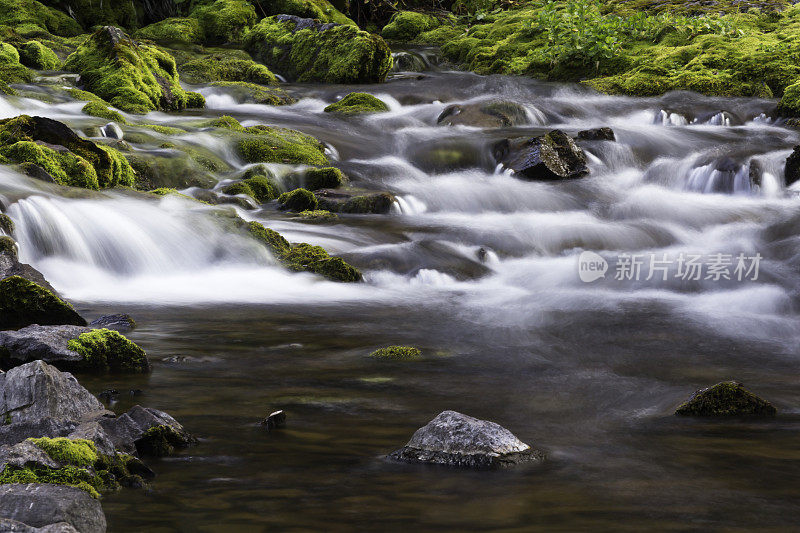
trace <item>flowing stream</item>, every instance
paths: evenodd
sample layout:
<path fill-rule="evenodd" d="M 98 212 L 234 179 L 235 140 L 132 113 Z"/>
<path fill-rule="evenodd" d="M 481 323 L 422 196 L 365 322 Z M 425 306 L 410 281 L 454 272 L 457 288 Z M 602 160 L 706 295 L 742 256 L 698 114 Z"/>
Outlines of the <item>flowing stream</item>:
<path fill-rule="evenodd" d="M 147 350 L 155 368 L 150 376 L 80 377 L 91 392 L 118 389 L 120 410 L 139 403 L 168 411 L 202 439 L 199 446 L 151 464 L 157 475 L 152 492 L 126 490 L 103 499 L 111 531 L 218 531 L 379 529 L 568 530 L 604 529 L 793 528 L 800 505 L 794 496 L 800 465 L 797 358 L 800 353 L 800 186 L 783 186 L 783 162 L 800 140 L 800 134 L 773 122 L 767 100 L 710 98 L 682 92 L 651 99 L 601 96 L 576 86 L 430 69 L 423 73 L 397 73 L 388 83 L 371 87 L 288 85 L 299 102 L 283 108 L 240 103 L 213 88 L 199 88 L 207 98 L 206 116 L 232 115 L 246 125 L 267 124 L 296 128 L 324 140 L 333 161 L 360 187 L 393 193 L 398 199 L 390 215 L 343 215 L 334 223 L 303 222 L 268 205 L 238 213 L 279 231 L 290 240 L 319 244 L 363 269 L 365 284 L 338 284 L 281 269 L 263 247 L 228 232 L 210 207 L 174 196 L 158 199 L 116 190 L 63 197 L 47 185 L 0 168 L 0 199 L 16 225 L 22 260 L 33 265 L 88 318 L 111 312 L 130 312 L 140 326 L 129 336 Z M 543 467 L 494 472 L 468 472 L 394 464 L 381 457 L 404 444 L 413 432 L 446 408 L 497 421 L 551 457 Z M 502 138 L 540 135 L 558 127 L 570 134 L 606 125 L 614 129 L 616 141 L 584 141 L 591 173 L 584 179 L 555 183 L 524 181 L 502 171 L 491 157 L 491 146 Z M 681 279 L 673 269 L 666 278 L 615 280 L 614 266 L 621 254 L 666 257 L 674 265 L 681 254 L 761 256 L 757 279 Z M 677 419 L 670 414 L 694 389 L 732 378 L 776 404 L 782 415 L 767 422 L 713 422 Z M 527 125 L 494 129 L 436 125 L 446 106 L 495 100 L 510 100 L 526 106 Z M 0 115 L 39 114 L 79 126 L 88 120 L 74 101 L 52 105 L 25 98 L 0 99 Z M 355 89 L 373 93 L 390 105 L 389 113 L 344 118 L 323 113 L 325 105 Z M 423 362 L 379 363 L 366 355 L 388 344 L 416 344 L 427 354 Z M 578 277 L 578 255 L 593 250 L 612 265 L 604 277 L 588 283 Z M 244 166 L 219 139 L 201 134 L 169 137 L 213 151 L 237 169 Z M 276 408 L 288 411 L 288 428 L 269 434 L 257 422 Z M 144 121 L 170 124 L 176 117 L 152 112 Z M 404 64 L 428 64 L 426 54 L 412 53 Z M 279 176 L 289 167 L 271 165 Z"/>

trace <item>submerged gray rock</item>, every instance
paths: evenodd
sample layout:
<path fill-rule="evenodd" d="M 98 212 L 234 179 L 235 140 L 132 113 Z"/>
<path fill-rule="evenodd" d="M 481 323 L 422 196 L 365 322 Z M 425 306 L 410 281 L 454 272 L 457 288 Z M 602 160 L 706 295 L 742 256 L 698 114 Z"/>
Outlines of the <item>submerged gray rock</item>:
<path fill-rule="evenodd" d="M 44 531 L 55 532 L 66 532 L 71 530 L 58 524 L 66 523 L 81 533 L 102 533 L 106 531 L 106 520 L 99 501 L 91 497 L 86 491 L 69 486 L 48 484 L 8 484 L 0 486 L 0 517 L 6 520 L 0 520 L 0 525 L 4 526 L 9 523 L 16 528 L 15 521 L 29 527 L 40 528 L 48 527 Z M 31 531 L 24 529 L 3 529 L 3 531 Z"/>
<path fill-rule="evenodd" d="M 474 468 L 494 468 L 511 466 L 519 463 L 543 461 L 544 453 L 531 447 L 520 440 L 508 430 L 493 422 L 474 418 L 454 411 L 444 411 L 423 427 L 417 430 L 405 446 L 389 455 L 390 458 L 406 462 L 438 464 L 452 466 Z"/>

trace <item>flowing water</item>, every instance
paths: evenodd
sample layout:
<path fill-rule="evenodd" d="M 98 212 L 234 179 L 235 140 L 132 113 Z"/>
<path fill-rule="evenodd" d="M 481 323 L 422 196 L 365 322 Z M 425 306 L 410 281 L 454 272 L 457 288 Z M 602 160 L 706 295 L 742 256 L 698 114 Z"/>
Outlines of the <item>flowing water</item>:
<path fill-rule="evenodd" d="M 48 185 L 0 168 L 0 199 L 16 224 L 22 259 L 38 268 L 88 318 L 112 312 L 130 312 L 140 327 L 129 336 L 148 351 L 154 366 L 150 376 L 80 377 L 91 391 L 119 389 L 118 411 L 138 403 L 168 411 L 202 439 L 199 446 L 151 464 L 158 475 L 150 492 L 126 490 L 103 499 L 111 531 L 408 530 L 590 530 L 785 529 L 796 526 L 800 428 L 797 358 L 800 351 L 800 189 L 783 186 L 783 162 L 800 136 L 768 117 L 774 101 L 711 98 L 685 93 L 649 99 L 600 96 L 573 85 L 553 85 L 526 79 L 442 71 L 431 67 L 424 73 L 397 73 L 388 83 L 374 86 L 288 86 L 299 102 L 282 108 L 242 103 L 206 87 L 207 115 L 231 114 L 246 125 L 265 123 L 300 129 L 326 142 L 332 159 L 361 187 L 392 192 L 398 200 L 390 215 L 345 215 L 329 225 L 298 220 L 269 205 L 239 214 L 278 230 L 291 240 L 319 244 L 363 269 L 365 284 L 338 284 L 282 270 L 262 247 L 226 232 L 213 208 L 176 197 L 153 199 L 118 191 L 61 196 Z M 382 458 L 444 408 L 497 421 L 550 456 L 545 466 L 494 472 L 472 472 L 396 464 Z M 585 141 L 591 176 L 562 183 L 527 182 L 503 172 L 491 157 L 492 143 L 507 137 L 539 135 L 557 127 L 569 132 L 610 125 L 618 141 Z M 781 413 L 775 420 L 716 422 L 678 419 L 670 414 L 695 388 L 734 378 L 775 403 Z M 525 105 L 528 124 L 499 130 L 435 124 L 446 105 L 476 103 L 499 98 Z M 761 256 L 757 279 L 681 279 L 675 266 L 681 254 Z M 321 112 L 328 103 L 353 90 L 366 90 L 388 102 L 391 112 L 344 119 Z M 82 126 L 81 103 L 44 104 L 29 98 L 0 100 L 0 115 L 40 114 Z M 666 278 L 614 279 L 620 255 L 667 258 L 672 264 Z M 367 356 L 375 347 L 408 343 L 423 348 L 425 360 L 411 363 L 377 362 Z M 611 264 L 605 277 L 587 284 L 578 277 L 578 255 L 593 250 Z M 170 138 L 214 151 L 236 168 L 244 167 L 220 139 L 201 133 Z M 276 408 L 288 411 L 288 428 L 269 434 L 257 422 Z M 428 65 L 429 53 L 408 54 L 403 65 Z M 177 118 L 154 112 L 143 121 L 170 123 Z M 760 186 L 751 185 L 751 170 L 760 176 Z M 271 165 L 279 176 L 291 168 Z"/>

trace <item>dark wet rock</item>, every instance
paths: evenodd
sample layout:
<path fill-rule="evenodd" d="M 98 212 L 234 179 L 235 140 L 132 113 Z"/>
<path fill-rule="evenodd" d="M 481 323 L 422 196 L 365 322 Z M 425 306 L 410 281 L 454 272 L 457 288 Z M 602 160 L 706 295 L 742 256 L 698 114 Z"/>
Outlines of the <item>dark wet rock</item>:
<path fill-rule="evenodd" d="M 267 431 L 271 431 L 274 429 L 284 428 L 286 425 L 286 414 L 284 410 L 279 410 L 272 413 L 265 418 L 261 423 L 262 425 L 266 427 Z"/>
<path fill-rule="evenodd" d="M 0 329 L 18 328 L 33 324 L 41 324 L 48 325 L 65 324 L 85 326 L 87 322 L 74 310 L 72 306 L 45 288 L 18 275 L 13 275 L 0 280 Z"/>
<path fill-rule="evenodd" d="M 136 328 L 136 324 L 133 318 L 127 314 L 115 314 L 111 315 L 105 315 L 100 317 L 89 323 L 89 327 L 99 329 L 103 328 L 113 330 L 122 333 L 129 332 Z"/>
<path fill-rule="evenodd" d="M 541 461 L 545 458 L 543 453 L 528 446 L 506 429 L 496 423 L 478 419 L 453 411 L 444 411 L 425 426 L 416 431 L 406 446 L 392 453 L 389 457 L 397 460 L 416 463 L 427 463 L 470 468 L 493 468 L 511 466 L 519 463 Z"/>
<path fill-rule="evenodd" d="M 106 404 L 110 403 L 115 402 L 119 394 L 119 392 L 115 389 L 106 389 L 97 395 L 100 400 L 101 401 Z"/>
<path fill-rule="evenodd" d="M 106 520 L 99 501 L 89 495 L 86 491 L 76 488 L 62 485 L 42 484 L 8 484 L 0 486 L 0 516 L 5 519 L 17 521 L 32 527 L 41 528 L 49 525 L 49 531 L 69 531 L 62 528 L 53 530 L 53 526 L 63 521 L 82 533 L 104 533 L 106 529 Z"/>
<path fill-rule="evenodd" d="M 786 158 L 784 174 L 786 187 L 789 187 L 800 179 L 800 145 L 794 147 L 793 152 Z"/>
<path fill-rule="evenodd" d="M 707 388 L 698 390 L 685 402 L 676 409 L 675 414 L 683 416 L 713 417 L 736 416 L 774 416 L 777 412 L 776 408 L 767 401 L 762 399 L 745 389 L 740 382 L 726 381 Z"/>
<path fill-rule="evenodd" d="M 495 159 L 507 169 L 511 169 L 516 176 L 532 180 L 557 180 L 579 178 L 589 173 L 584 152 L 574 141 L 561 130 L 553 130 L 543 136 L 527 139 L 506 139 L 495 144 L 493 151 Z"/>
<path fill-rule="evenodd" d="M 749 162 L 748 175 L 750 183 L 752 188 L 760 187 L 762 183 L 763 170 L 763 166 L 760 160 L 754 159 Z"/>
<path fill-rule="evenodd" d="M 84 360 L 83 356 L 67 347 L 69 341 L 90 330 L 85 327 L 71 325 L 57 326 L 47 326 L 31 325 L 16 331 L 0 331 L 0 367 L 7 369 L 32 361 L 41 360 L 61 368 L 80 366 Z"/>
<path fill-rule="evenodd" d="M 509 127 L 528 124 L 528 116 L 524 107 L 514 102 L 500 100 L 496 101 L 467 104 L 456 104 L 446 107 L 439 116 L 437 120 L 437 124 L 451 126 L 460 125 L 487 128 Z"/>
<path fill-rule="evenodd" d="M 616 140 L 614 132 L 610 127 L 602 127 L 593 129 L 578 131 L 577 138 L 581 140 L 599 140 L 614 141 Z"/>
<path fill-rule="evenodd" d="M 157 456 L 164 456 L 173 453 L 176 448 L 184 448 L 196 443 L 196 439 L 184 430 L 183 426 L 165 412 L 150 408 L 146 408 L 136 405 L 127 412 L 117 418 L 104 418 L 98 421 L 117 449 L 127 453 L 137 452 L 141 454 Z"/>
<path fill-rule="evenodd" d="M 0 252 L 0 280 L 13 276 L 18 276 L 37 284 L 56 295 L 57 293 L 40 272 L 31 266 L 20 262 L 16 253 L 10 251 L 6 252 Z"/>
<path fill-rule="evenodd" d="M 21 163 L 19 166 L 20 171 L 27 176 L 48 183 L 56 183 L 56 179 L 49 173 L 40 166 L 32 162 L 26 162 Z"/>
<path fill-rule="evenodd" d="M 391 194 L 383 192 L 374 192 L 353 190 L 329 189 L 321 189 L 313 192 L 318 202 L 318 208 L 332 212 L 338 213 L 361 214 L 385 214 L 389 212 L 396 199 Z"/>

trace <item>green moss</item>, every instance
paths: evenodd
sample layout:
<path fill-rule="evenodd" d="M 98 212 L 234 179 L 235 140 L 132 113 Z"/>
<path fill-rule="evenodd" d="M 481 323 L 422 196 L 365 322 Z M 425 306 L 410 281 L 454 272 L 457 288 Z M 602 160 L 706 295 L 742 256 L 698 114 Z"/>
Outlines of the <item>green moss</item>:
<path fill-rule="evenodd" d="M 135 30 L 139 25 L 140 15 L 142 11 L 141 2 L 134 2 L 123 0 L 41 0 L 46 4 L 61 9 L 74 17 L 83 28 L 90 29 L 105 25 L 110 25 Z"/>
<path fill-rule="evenodd" d="M 783 116 L 794 117 L 800 117 L 800 80 L 785 89 L 778 106 L 778 113 Z"/>
<path fill-rule="evenodd" d="M 12 219 L 6 214 L 0 213 L 0 231 L 4 232 L 7 235 L 11 235 L 14 230 L 14 224 Z"/>
<path fill-rule="evenodd" d="M 268 17 L 260 21 L 245 37 L 245 47 L 255 58 L 289 79 L 301 82 L 356 83 L 382 82 L 391 68 L 392 60 L 389 48 L 379 36 L 370 34 L 349 25 L 339 25 L 327 29 L 309 28 L 296 31 L 296 24 L 292 20 L 281 22 L 275 17 Z"/>
<path fill-rule="evenodd" d="M 76 439 L 74 440 L 63 437 L 51 438 L 43 437 L 41 438 L 29 438 L 28 440 L 43 450 L 54 460 L 62 464 L 78 466 L 92 466 L 98 459 L 98 455 L 96 447 L 92 441 L 84 439 Z"/>
<path fill-rule="evenodd" d="M 296 212 L 317 210 L 318 205 L 317 199 L 314 194 L 310 191 L 304 188 L 300 188 L 281 194 L 278 200 L 282 208 Z"/>
<path fill-rule="evenodd" d="M 272 0 L 263 4 L 266 10 L 266 15 L 278 15 L 283 14 L 294 15 L 303 18 L 307 18 L 316 19 L 322 22 L 326 23 L 330 22 L 347 25 L 356 25 L 354 21 L 350 19 L 330 3 L 326 0 Z"/>
<path fill-rule="evenodd" d="M 447 25 L 443 25 L 432 30 L 424 32 L 418 35 L 416 41 L 440 46 L 451 41 L 458 39 L 464 36 L 466 28 L 457 26 Z"/>
<path fill-rule="evenodd" d="M 729 381 L 719 383 L 711 387 L 695 392 L 691 398 L 677 408 L 675 414 L 685 416 L 773 416 L 777 412 L 774 406 L 743 388 L 740 382 Z"/>
<path fill-rule="evenodd" d="M 96 101 L 90 101 L 82 109 L 83 113 L 88 115 L 102 118 L 117 122 L 119 124 L 127 124 L 127 120 L 119 113 L 109 109 L 101 103 Z"/>
<path fill-rule="evenodd" d="M 329 221 L 338 220 L 338 216 L 336 214 L 326 210 L 306 210 L 298 213 L 298 216 L 304 219 L 312 220 Z"/>
<path fill-rule="evenodd" d="M 267 85 L 279 83 L 277 77 L 265 66 L 250 60 L 234 58 L 227 54 L 212 54 L 185 63 L 180 66 L 180 73 L 184 80 L 190 83 L 201 83 L 217 81 L 242 82 L 249 82 Z M 260 87 L 256 90 L 270 94 L 269 100 L 273 99 L 274 92 Z"/>
<path fill-rule="evenodd" d="M 321 142 L 310 136 L 294 130 L 259 125 L 244 128 L 243 135 L 238 139 L 235 145 L 237 153 L 245 162 L 252 163 L 265 162 L 295 164 L 320 165 L 328 164 L 328 160 L 324 153 L 324 146 Z"/>
<path fill-rule="evenodd" d="M 382 29 L 381 34 L 385 39 L 408 42 L 413 40 L 422 33 L 435 29 L 440 25 L 439 19 L 433 16 L 421 13 L 409 11 L 400 11 L 394 15 L 389 23 Z"/>
<path fill-rule="evenodd" d="M 200 21 L 196 18 L 186 17 L 188 18 L 168 18 L 144 27 L 136 32 L 133 36 L 138 39 L 147 39 L 162 44 L 182 43 L 183 44 L 195 44 L 203 42 L 204 38 L 204 33 Z"/>
<path fill-rule="evenodd" d="M 42 70 L 56 70 L 60 68 L 62 63 L 56 54 L 49 48 L 37 41 L 29 41 L 23 45 L 19 51 L 21 63 L 31 68 Z"/>
<path fill-rule="evenodd" d="M 73 339 L 68 342 L 68 348 L 83 356 L 86 370 L 125 372 L 132 373 L 147 372 L 150 368 L 145 352 L 137 345 L 116 331 L 105 329 L 99 329 L 81 334 L 77 339 Z"/>
<path fill-rule="evenodd" d="M 67 36 L 76 36 L 82 33 L 82 29 L 78 23 L 66 14 L 43 4 L 35 0 L 0 0 L 0 25 L 16 28 L 19 32 L 22 28 L 36 28 L 56 35 Z"/>
<path fill-rule="evenodd" d="M 0 281 L 0 328 L 4 329 L 19 328 L 32 324 L 47 325 L 58 325 L 69 324 L 85 326 L 86 322 L 71 306 L 46 289 L 30 281 L 19 276 L 11 276 Z"/>
<path fill-rule="evenodd" d="M 32 163 L 40 167 L 53 177 L 56 182 L 62 185 L 93 189 L 99 189 L 98 177 L 95 170 L 91 164 L 81 157 L 69 152 L 58 152 L 48 147 L 29 141 L 22 141 L 0 148 L 0 154 L 12 161 L 19 163 Z"/>
<path fill-rule="evenodd" d="M 264 175 L 255 175 L 229 185 L 222 189 L 223 193 L 233 195 L 244 194 L 249 196 L 259 203 L 265 203 L 278 197 L 279 193 L 277 184 L 273 181 L 271 177 Z"/>
<path fill-rule="evenodd" d="M 384 214 L 389 212 L 395 199 L 390 193 L 371 193 L 367 194 L 353 196 L 342 202 L 328 199 L 323 196 L 319 197 L 319 204 L 321 208 L 336 212 L 351 214 Z"/>
<path fill-rule="evenodd" d="M 184 94 L 186 94 L 186 107 L 192 109 L 201 109 L 205 107 L 205 97 L 201 94 L 197 92 L 192 92 L 188 91 Z"/>
<path fill-rule="evenodd" d="M 414 360 L 420 358 L 422 354 L 418 348 L 409 346 L 390 346 L 376 350 L 370 354 L 370 357 L 381 359 L 388 359 L 402 361 Z"/>
<path fill-rule="evenodd" d="M 28 82 L 32 80 L 33 75 L 31 71 L 20 63 L 20 55 L 15 47 L 7 43 L 0 42 L 0 79 L 4 84 L 15 83 Z"/>
<path fill-rule="evenodd" d="M 65 91 L 76 100 L 80 100 L 100 103 L 106 106 L 111 105 L 103 99 L 91 92 L 75 88 L 70 88 Z"/>
<path fill-rule="evenodd" d="M 268 105 L 286 105 L 296 102 L 284 90 L 278 87 L 267 87 L 253 83 L 238 81 L 219 81 L 209 84 L 213 87 L 221 87 L 226 89 L 238 100 L 247 103 L 251 102 L 254 103 Z"/>
<path fill-rule="evenodd" d="M 359 114 L 389 111 L 389 106 L 379 99 L 367 93 L 350 93 L 337 102 L 329 105 L 324 109 L 324 112 L 346 114 Z"/>
<path fill-rule="evenodd" d="M 198 7 L 192 12 L 191 16 L 198 19 L 207 43 L 222 43 L 239 41 L 245 30 L 251 27 L 256 23 L 257 19 L 254 7 L 245 0 L 216 0 L 213 4 Z"/>
<path fill-rule="evenodd" d="M 66 59 L 65 68 L 79 73 L 87 89 L 108 101 L 112 105 L 126 112 L 143 113 L 156 109 L 171 111 L 184 109 L 187 105 L 187 93 L 181 88 L 174 59 L 167 53 L 154 46 L 134 43 L 128 36 L 116 28 L 104 27 L 94 33 Z"/>
<path fill-rule="evenodd" d="M 249 233 L 259 241 L 266 245 L 277 259 L 288 269 L 299 272 L 305 271 L 321 275 L 333 281 L 348 282 L 357 282 L 362 280 L 362 275 L 358 270 L 340 258 L 330 256 L 323 248 L 303 243 L 292 245 L 278 233 L 256 222 L 249 222 L 248 227 Z"/>
<path fill-rule="evenodd" d="M 5 254 L 17 255 L 16 244 L 13 238 L 9 236 L 5 235 L 0 235 L 0 255 Z"/>
<path fill-rule="evenodd" d="M 99 499 L 100 492 L 106 490 L 109 484 L 107 480 L 85 469 L 72 466 L 67 466 L 57 469 L 53 469 L 41 467 L 21 468 L 7 464 L 5 468 L 0 475 L 0 484 L 11 484 L 46 483 L 71 486 L 86 491 L 93 497 Z"/>
<path fill-rule="evenodd" d="M 140 439 L 136 441 L 137 452 L 141 455 L 147 455 L 161 457 L 172 455 L 176 448 L 182 448 L 187 446 L 187 439 L 173 428 L 167 425 L 160 425 L 152 427 L 146 431 Z"/>
<path fill-rule="evenodd" d="M 325 167 L 323 168 L 317 168 L 307 169 L 304 176 L 305 188 L 311 190 L 315 190 L 327 188 L 338 188 L 347 182 L 347 178 L 338 168 L 332 167 Z"/>

